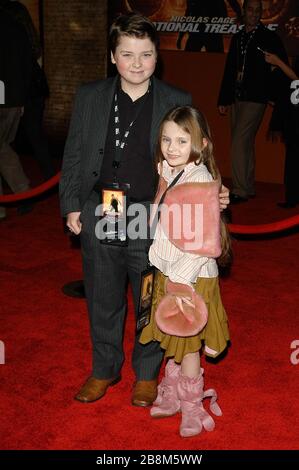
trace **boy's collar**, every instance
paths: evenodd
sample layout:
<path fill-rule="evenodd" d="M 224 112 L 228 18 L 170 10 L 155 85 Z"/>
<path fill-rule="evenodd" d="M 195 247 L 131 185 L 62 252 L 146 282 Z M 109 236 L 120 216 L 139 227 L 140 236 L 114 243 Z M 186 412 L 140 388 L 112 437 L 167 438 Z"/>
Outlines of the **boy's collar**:
<path fill-rule="evenodd" d="M 153 84 L 154 80 L 153 79 L 153 75 L 149 80 L 149 85 L 147 90 L 140 98 L 144 96 L 148 93 L 152 93 L 153 91 Z M 128 95 L 128 93 L 123 90 L 121 86 L 121 77 L 119 74 L 118 77 L 116 87 L 116 91 L 124 93 Z"/>

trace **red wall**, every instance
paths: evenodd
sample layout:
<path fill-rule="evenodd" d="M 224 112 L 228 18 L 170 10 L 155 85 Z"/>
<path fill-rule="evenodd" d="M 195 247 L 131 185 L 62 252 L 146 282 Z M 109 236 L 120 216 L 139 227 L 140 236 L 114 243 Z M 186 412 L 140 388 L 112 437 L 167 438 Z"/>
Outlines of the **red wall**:
<path fill-rule="evenodd" d="M 167 82 L 184 89 L 192 93 L 194 105 L 204 112 L 208 120 L 214 137 L 215 153 L 216 159 L 222 175 L 226 177 L 230 176 L 230 161 L 229 157 L 230 139 L 230 133 L 229 118 L 220 116 L 217 109 L 217 103 L 218 93 L 223 72 L 226 55 L 213 53 L 180 52 L 167 50 L 160 51 L 163 67 L 163 79 Z M 284 147 L 282 143 L 273 143 L 266 140 L 266 134 L 269 120 L 271 116 L 271 108 L 268 107 L 256 139 L 256 180 L 259 181 L 279 183 L 283 183 Z"/>

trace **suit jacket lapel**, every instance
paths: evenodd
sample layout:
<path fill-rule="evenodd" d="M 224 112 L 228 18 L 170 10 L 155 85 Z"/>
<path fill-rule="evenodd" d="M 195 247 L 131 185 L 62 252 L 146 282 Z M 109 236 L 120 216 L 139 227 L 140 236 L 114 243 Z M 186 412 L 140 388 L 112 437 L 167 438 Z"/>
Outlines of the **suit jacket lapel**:
<path fill-rule="evenodd" d="M 167 97 L 163 92 L 161 88 L 160 81 L 153 76 L 153 110 L 150 141 L 151 148 L 151 152 L 154 158 L 155 147 L 157 140 L 159 126 L 163 117 L 169 109 L 169 105 Z"/>
<path fill-rule="evenodd" d="M 96 91 L 92 106 L 91 115 L 92 116 L 90 124 L 91 126 L 90 134 L 93 140 L 90 165 L 94 170 L 99 170 L 102 164 L 105 144 L 108 128 L 110 113 L 118 77 L 117 76 L 106 85 L 108 86 Z"/>

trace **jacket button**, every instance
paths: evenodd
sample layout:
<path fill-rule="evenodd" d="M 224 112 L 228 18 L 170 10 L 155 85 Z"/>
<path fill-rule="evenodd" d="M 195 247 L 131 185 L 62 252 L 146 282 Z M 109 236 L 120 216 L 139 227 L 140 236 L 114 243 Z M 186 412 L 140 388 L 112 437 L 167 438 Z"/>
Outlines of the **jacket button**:
<path fill-rule="evenodd" d="M 92 174 L 94 174 L 92 175 L 96 177 L 97 175 L 98 177 L 98 173 L 95 171 L 94 170 Z"/>
<path fill-rule="evenodd" d="M 99 154 L 103 154 L 103 148 L 100 148 L 99 150 Z"/>

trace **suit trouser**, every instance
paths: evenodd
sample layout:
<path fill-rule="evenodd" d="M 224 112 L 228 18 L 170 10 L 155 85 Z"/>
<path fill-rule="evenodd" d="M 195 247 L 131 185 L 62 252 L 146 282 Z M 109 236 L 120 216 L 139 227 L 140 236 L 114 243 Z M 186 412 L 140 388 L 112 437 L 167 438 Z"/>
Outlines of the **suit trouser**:
<path fill-rule="evenodd" d="M 127 247 L 111 246 L 100 243 L 95 234 L 95 225 L 97 220 L 94 214 L 96 202 L 88 200 L 81 214 L 82 225 L 81 240 L 81 245 L 83 262 L 84 282 L 89 314 L 93 352 L 93 376 L 97 378 L 111 378 L 119 375 L 124 359 L 123 344 L 124 324 L 127 306 L 126 293 L 128 279 L 131 284 L 136 318 L 138 308 L 141 273 L 147 266 L 149 241 L 140 239 L 130 240 Z M 134 344 L 132 358 L 133 367 L 137 380 L 151 380 L 157 377 L 163 357 L 163 353 L 158 342 L 153 342 L 143 346 L 138 342 L 140 336 L 130 331 L 131 339 Z"/>
<path fill-rule="evenodd" d="M 255 138 L 263 117 L 267 105 L 258 103 L 241 101 L 236 101 L 231 107 L 231 133 L 232 137 L 231 152 L 232 176 L 232 192 L 243 197 L 247 197 L 255 194 Z"/>
<path fill-rule="evenodd" d="M 16 193 L 24 191 L 29 188 L 29 181 L 20 162 L 19 157 L 13 149 L 10 144 L 14 141 L 18 127 L 21 115 L 21 107 L 16 107 L 14 108 L 1 108 L 0 111 L 0 194 L 3 194 L 1 176 L 3 177 L 13 192 Z M 5 213 L 5 209 L 0 206 L 0 212 Z"/>

